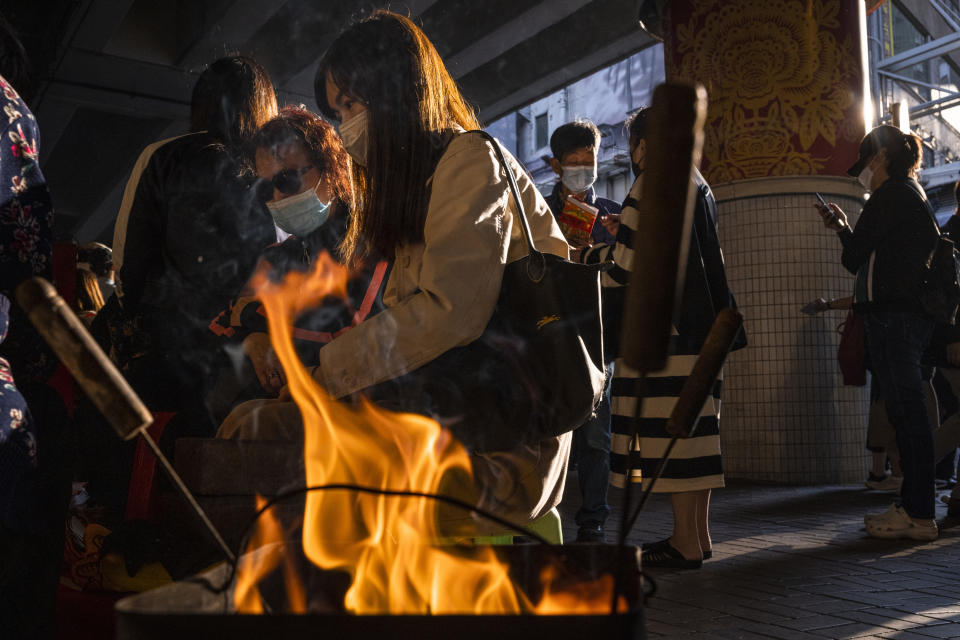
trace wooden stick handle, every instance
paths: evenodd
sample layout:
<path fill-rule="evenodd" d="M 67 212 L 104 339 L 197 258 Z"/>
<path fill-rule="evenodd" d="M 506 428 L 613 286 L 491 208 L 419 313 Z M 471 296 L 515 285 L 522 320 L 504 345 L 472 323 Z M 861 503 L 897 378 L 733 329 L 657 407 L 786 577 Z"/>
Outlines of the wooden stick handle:
<path fill-rule="evenodd" d="M 695 195 L 693 168 L 699 163 L 707 101 L 705 90 L 699 85 L 666 83 L 656 87 L 648 123 L 646 165 L 638 208 L 638 227 L 634 235 L 634 261 L 624 309 L 623 328 L 620 346 L 621 354 L 627 364 L 638 371 L 655 372 L 665 368 L 674 313 L 681 298 L 692 226 Z"/>
<path fill-rule="evenodd" d="M 742 325 L 742 315 L 733 309 L 727 308 L 720 311 L 714 322 L 691 372 L 685 381 L 666 427 L 666 432 L 675 437 L 685 438 L 691 436 L 707 398 L 711 394 L 715 382 L 721 370 L 727 355 Z"/>
<path fill-rule="evenodd" d="M 108 420 L 120 437 L 130 439 L 136 436 L 140 430 L 150 425 L 153 419 L 150 412 L 116 367 L 93 339 L 86 327 L 77 317 L 51 284 L 42 278 L 34 277 L 23 282 L 16 289 L 17 301 L 37 329 L 88 396 Z"/>

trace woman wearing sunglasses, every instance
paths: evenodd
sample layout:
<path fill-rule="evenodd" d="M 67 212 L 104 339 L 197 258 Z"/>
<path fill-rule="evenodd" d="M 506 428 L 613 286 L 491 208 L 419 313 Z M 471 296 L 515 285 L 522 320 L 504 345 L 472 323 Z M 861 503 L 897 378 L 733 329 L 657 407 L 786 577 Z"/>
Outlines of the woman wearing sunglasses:
<path fill-rule="evenodd" d="M 256 171 L 262 182 L 260 191 L 283 240 L 263 251 L 262 260 L 269 267 L 271 277 L 280 280 L 289 270 L 309 270 L 323 251 L 342 262 L 340 245 L 346 233 L 352 200 L 348 155 L 332 126 L 302 107 L 285 107 L 277 117 L 264 125 L 254 138 Z M 328 297 L 318 308 L 298 319 L 295 329 L 295 345 L 302 360 L 309 365 L 317 365 L 319 347 L 381 308 L 379 290 L 385 279 L 386 263 L 368 259 L 355 272 L 348 286 L 349 300 Z M 251 297 L 240 297 L 232 302 L 229 309 L 220 314 L 211 326 L 213 332 L 241 342 L 257 377 L 253 387 L 240 397 L 274 397 L 286 383 L 283 371 L 271 347 L 264 314 L 258 301 Z M 227 405 L 234 404 L 238 398 L 232 397 Z"/>

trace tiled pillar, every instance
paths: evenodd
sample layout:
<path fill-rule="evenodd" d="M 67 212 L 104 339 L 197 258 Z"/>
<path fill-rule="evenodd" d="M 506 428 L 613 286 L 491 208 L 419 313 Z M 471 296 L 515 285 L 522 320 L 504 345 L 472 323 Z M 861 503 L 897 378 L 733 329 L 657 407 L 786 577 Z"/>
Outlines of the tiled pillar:
<path fill-rule="evenodd" d="M 827 311 L 812 317 L 799 313 L 800 307 L 818 297 L 841 298 L 853 294 L 853 278 L 840 264 L 841 245 L 835 233 L 824 228 L 813 206 L 816 191 L 851 214 L 852 225 L 863 203 L 863 191 L 857 183 L 840 178 L 812 176 L 743 180 L 715 187 L 719 208 L 719 230 L 729 279 L 744 317 L 750 347 L 732 354 L 725 369 L 721 427 L 725 472 L 731 477 L 790 483 L 825 483 L 859 481 L 866 475 L 867 456 L 864 447 L 869 396 L 868 387 L 844 387 L 836 360 L 839 337 L 835 328 L 846 318 L 846 311 Z"/>
<path fill-rule="evenodd" d="M 842 174 L 856 158 L 858 144 L 865 131 L 863 99 L 866 94 L 865 22 L 863 0 L 670 0 L 663 16 L 667 80 L 696 80 L 708 88 L 709 104 L 701 169 L 719 200 L 719 228 L 731 286 L 743 311 L 750 347 L 732 355 L 725 372 L 721 433 L 728 476 L 793 483 L 820 483 L 863 480 L 868 459 L 864 446 L 868 406 L 866 389 L 843 388 L 836 360 L 836 326 L 846 315 L 832 311 L 811 319 L 798 313 L 803 304 L 820 296 L 843 297 L 852 294 L 853 280 L 839 264 L 841 246 L 835 234 L 823 228 L 813 207 L 817 191 L 855 215 L 862 205 L 862 188 Z"/>

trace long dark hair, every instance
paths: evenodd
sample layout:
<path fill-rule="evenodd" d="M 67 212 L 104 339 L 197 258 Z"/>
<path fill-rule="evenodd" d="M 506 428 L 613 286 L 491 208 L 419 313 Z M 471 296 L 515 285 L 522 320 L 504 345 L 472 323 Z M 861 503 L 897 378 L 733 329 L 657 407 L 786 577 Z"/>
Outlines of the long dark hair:
<path fill-rule="evenodd" d="M 190 130 L 194 132 L 205 130 L 228 146 L 249 151 L 249 145 L 259 128 L 278 114 L 276 96 L 267 72 L 254 60 L 243 56 L 228 56 L 211 63 L 198 79 L 192 93 Z"/>
<path fill-rule="evenodd" d="M 257 134 L 254 140 L 254 148 L 270 150 L 274 154 L 277 146 L 292 142 L 297 142 L 302 145 L 317 171 L 328 180 L 333 194 L 350 209 L 353 200 L 349 169 L 350 160 L 341 140 L 331 125 L 315 114 L 304 108 L 296 106 L 287 106 L 281 109 L 278 116 L 264 125 Z"/>
<path fill-rule="evenodd" d="M 320 61 L 314 84 L 317 102 L 323 115 L 335 119 L 336 115 L 326 99 L 325 82 L 328 74 L 343 93 L 363 103 L 368 113 L 368 139 L 367 166 L 352 165 L 356 198 L 354 214 L 343 247 L 345 257 L 354 261 L 373 251 L 390 259 L 399 245 L 422 242 L 430 190 L 427 184 L 444 149 L 445 135 L 454 125 L 470 130 L 479 127 L 473 108 L 466 102 L 433 45 L 422 31 L 406 17 L 381 9 L 346 30 L 333 42 Z"/>

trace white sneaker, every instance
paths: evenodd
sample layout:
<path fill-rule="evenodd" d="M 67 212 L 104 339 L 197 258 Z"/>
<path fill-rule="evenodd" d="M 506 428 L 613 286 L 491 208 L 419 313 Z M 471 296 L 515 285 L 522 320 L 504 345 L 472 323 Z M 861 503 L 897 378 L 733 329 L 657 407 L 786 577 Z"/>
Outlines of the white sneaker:
<path fill-rule="evenodd" d="M 867 534 L 872 537 L 888 539 L 897 539 L 906 538 L 910 539 L 928 541 L 937 539 L 939 532 L 936 522 L 931 519 L 912 519 L 900 506 L 896 506 L 883 514 L 865 520 Z"/>
<path fill-rule="evenodd" d="M 868 479 L 865 483 L 868 488 L 881 491 L 895 491 L 899 494 L 904 477 L 900 476 L 887 475 L 883 480 L 876 480 Z"/>

